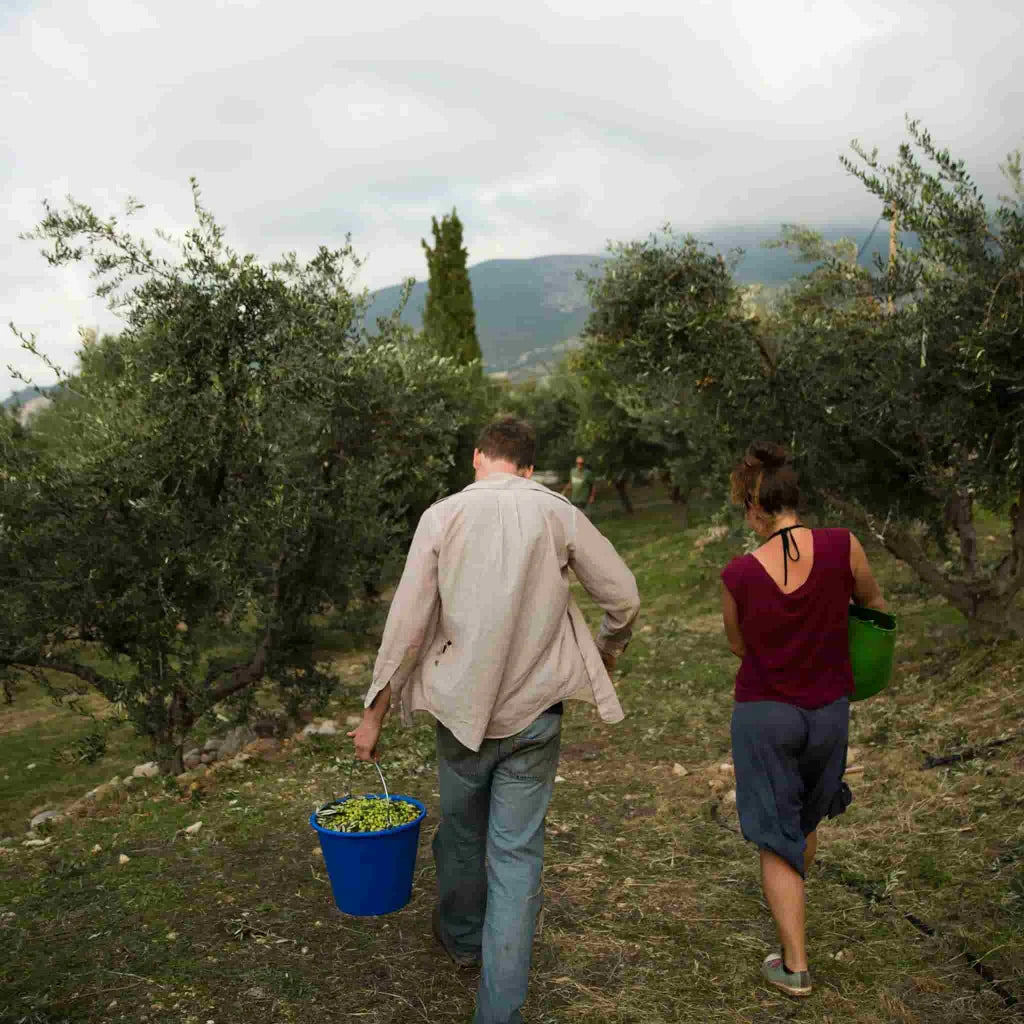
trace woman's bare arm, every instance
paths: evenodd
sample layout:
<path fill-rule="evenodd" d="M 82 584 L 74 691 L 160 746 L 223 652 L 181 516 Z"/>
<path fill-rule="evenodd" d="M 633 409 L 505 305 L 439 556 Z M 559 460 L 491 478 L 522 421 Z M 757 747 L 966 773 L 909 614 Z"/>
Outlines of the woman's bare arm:
<path fill-rule="evenodd" d="M 738 620 L 738 612 L 735 600 L 724 582 L 721 587 L 721 596 L 723 623 L 731 651 L 739 658 L 743 658 L 745 654 L 745 648 Z"/>
<path fill-rule="evenodd" d="M 854 579 L 854 597 L 859 605 L 883 611 L 887 610 L 887 604 L 884 598 L 880 587 L 875 579 L 865 552 L 859 540 L 851 532 L 850 537 L 850 564 Z"/>

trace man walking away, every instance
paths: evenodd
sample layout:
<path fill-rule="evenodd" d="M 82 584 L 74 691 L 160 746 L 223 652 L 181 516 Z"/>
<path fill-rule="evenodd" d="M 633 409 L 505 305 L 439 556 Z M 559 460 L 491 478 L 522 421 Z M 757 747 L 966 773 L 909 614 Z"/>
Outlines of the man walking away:
<path fill-rule="evenodd" d="M 609 542 L 562 496 L 532 481 L 536 435 L 528 423 L 507 417 L 484 429 L 473 455 L 476 482 L 427 509 L 420 521 L 390 610 L 361 724 L 351 733 L 358 758 L 374 759 L 384 716 L 393 700 L 408 725 L 414 711 L 425 711 L 436 719 L 441 819 L 433 844 L 439 890 L 433 932 L 459 967 L 483 963 L 473 1024 L 521 1024 L 537 918 L 542 906 L 544 821 L 557 770 L 563 700 L 573 698 L 593 703 L 604 721 L 617 723 L 623 716 L 609 673 L 630 638 L 639 603 L 634 577 Z M 569 592 L 569 568 L 605 612 L 595 643 Z"/>
<path fill-rule="evenodd" d="M 577 455 L 575 462 L 575 466 L 570 472 L 570 478 L 562 493 L 569 496 L 574 507 L 588 515 L 590 506 L 594 503 L 596 496 L 596 479 L 594 474 L 590 469 L 585 467 L 585 458 L 581 455 Z"/>

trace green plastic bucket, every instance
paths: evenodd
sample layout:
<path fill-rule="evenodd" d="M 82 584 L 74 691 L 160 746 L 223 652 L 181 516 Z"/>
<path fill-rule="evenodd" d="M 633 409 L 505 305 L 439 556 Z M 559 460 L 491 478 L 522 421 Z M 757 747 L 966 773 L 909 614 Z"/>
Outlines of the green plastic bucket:
<path fill-rule="evenodd" d="M 896 619 L 889 613 L 850 604 L 848 619 L 849 651 L 854 680 L 854 692 L 850 699 L 854 701 L 862 700 L 877 694 L 887 686 L 892 676 L 897 630 Z"/>

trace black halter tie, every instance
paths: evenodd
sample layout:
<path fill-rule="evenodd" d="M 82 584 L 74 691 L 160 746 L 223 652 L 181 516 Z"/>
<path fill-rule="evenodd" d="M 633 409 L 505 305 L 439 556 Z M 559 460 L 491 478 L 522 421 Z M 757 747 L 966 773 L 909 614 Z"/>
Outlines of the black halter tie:
<path fill-rule="evenodd" d="M 775 537 L 781 535 L 782 539 L 784 560 L 784 586 L 788 585 L 788 560 L 798 562 L 800 558 L 800 551 L 796 539 L 792 535 L 792 531 L 798 528 L 805 528 L 802 523 L 781 528 L 773 533 L 767 538 L 766 543 Z"/>

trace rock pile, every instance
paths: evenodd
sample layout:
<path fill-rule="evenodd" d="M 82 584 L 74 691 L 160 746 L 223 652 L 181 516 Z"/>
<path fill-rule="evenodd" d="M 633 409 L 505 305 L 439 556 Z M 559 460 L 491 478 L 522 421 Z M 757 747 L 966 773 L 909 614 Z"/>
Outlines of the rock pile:
<path fill-rule="evenodd" d="M 238 726 L 221 736 L 210 737 L 202 747 L 189 750 L 183 757 L 185 772 L 177 777 L 179 783 L 187 784 L 216 765 L 240 765 L 255 757 L 266 757 L 281 749 L 282 721 L 266 720 L 249 725 Z M 44 806 L 33 809 L 27 831 L 20 845 L 28 847 L 41 847 L 50 844 L 52 837 L 41 838 L 39 830 L 49 824 L 57 824 L 67 818 L 76 816 L 118 791 L 131 787 L 141 780 L 156 778 L 161 774 L 157 762 L 152 761 L 134 766 L 130 776 L 122 778 L 117 776 L 91 790 L 62 809 Z M 331 718 L 310 722 L 292 738 L 299 740 L 313 735 L 334 736 L 340 732 L 337 724 Z M 19 842 L 16 836 L 0 837 L 0 849 L 9 850 Z"/>
<path fill-rule="evenodd" d="M 214 736 L 209 738 L 202 748 L 193 748 L 184 754 L 183 760 L 186 771 L 194 769 L 200 765 L 210 764 L 230 758 L 236 755 L 246 747 L 259 739 L 256 731 L 248 726 L 243 725 L 236 727 L 221 737 Z"/>

